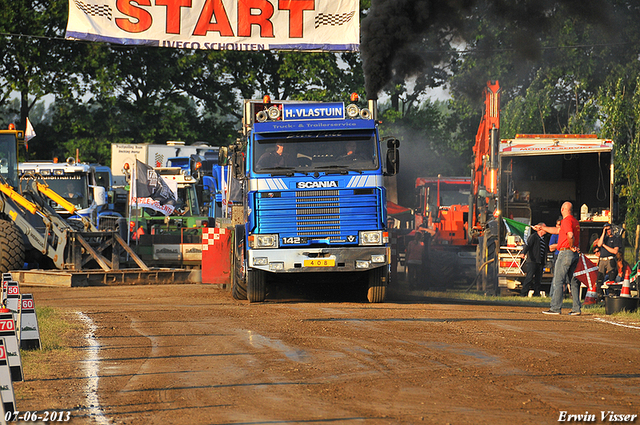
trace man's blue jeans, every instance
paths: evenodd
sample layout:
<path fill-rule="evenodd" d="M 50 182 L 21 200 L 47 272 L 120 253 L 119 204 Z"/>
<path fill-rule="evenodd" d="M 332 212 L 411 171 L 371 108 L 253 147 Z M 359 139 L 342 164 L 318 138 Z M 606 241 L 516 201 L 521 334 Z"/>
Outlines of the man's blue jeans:
<path fill-rule="evenodd" d="M 577 312 L 581 312 L 580 291 L 580 283 L 573 275 L 579 259 L 579 254 L 570 250 L 563 250 L 558 253 L 555 265 L 552 283 L 552 290 L 553 294 L 550 305 L 550 310 L 556 312 L 560 312 L 562 307 L 563 299 L 563 293 L 562 286 L 565 281 L 570 281 L 573 304 L 572 311 Z"/>

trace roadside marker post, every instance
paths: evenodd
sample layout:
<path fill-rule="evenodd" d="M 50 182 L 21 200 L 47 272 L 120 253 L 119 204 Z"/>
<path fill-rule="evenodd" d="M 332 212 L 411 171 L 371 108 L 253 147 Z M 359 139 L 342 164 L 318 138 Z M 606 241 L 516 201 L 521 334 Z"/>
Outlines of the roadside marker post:
<path fill-rule="evenodd" d="M 13 314 L 5 308 L 5 312 L 0 312 L 0 336 L 4 341 L 3 349 L 10 373 L 10 377 L 12 381 L 23 381 L 24 379 L 20 353 L 19 344 L 16 334 L 16 328 Z"/>
<path fill-rule="evenodd" d="M 12 312 L 15 324 L 16 335 L 19 342 L 21 338 L 20 331 L 21 326 L 20 325 L 21 316 L 20 318 L 20 309 L 22 296 L 21 296 L 18 282 L 12 281 L 6 281 L 6 297 L 4 300 L 4 306 Z"/>
<path fill-rule="evenodd" d="M 7 297 L 7 282 L 12 281 L 13 281 L 11 273 L 3 273 L 2 278 L 2 300 L 1 298 L 2 303 L 4 303 Z"/>
<path fill-rule="evenodd" d="M 14 281 L 7 281 L 7 296 L 5 306 L 13 312 L 17 331 L 17 337 L 20 343 L 20 348 L 27 350 L 36 349 L 40 349 L 41 345 L 39 330 L 35 307 L 35 302 L 31 294 L 21 294 L 18 282 Z"/>
<path fill-rule="evenodd" d="M 41 343 L 38 322 L 35 307 L 35 303 L 32 294 L 23 294 L 21 300 L 20 318 L 19 322 L 20 342 L 20 348 L 27 350 L 41 349 Z"/>
<path fill-rule="evenodd" d="M 13 311 L 17 311 L 18 304 L 20 297 L 20 291 L 18 282 L 9 280 L 4 283 L 4 293 L 3 304 Z M 15 303 L 15 308 L 12 307 Z M 12 306 L 9 306 L 10 303 Z"/>
<path fill-rule="evenodd" d="M 12 412 L 16 411 L 15 404 L 15 397 L 7 357 L 4 338 L 0 338 L 0 392 L 5 413 L 6 412 Z"/>
<path fill-rule="evenodd" d="M 6 425 L 6 421 L 5 417 L 6 413 L 5 414 L 4 404 L 2 401 L 2 396 L 0 392 L 0 425 Z"/>

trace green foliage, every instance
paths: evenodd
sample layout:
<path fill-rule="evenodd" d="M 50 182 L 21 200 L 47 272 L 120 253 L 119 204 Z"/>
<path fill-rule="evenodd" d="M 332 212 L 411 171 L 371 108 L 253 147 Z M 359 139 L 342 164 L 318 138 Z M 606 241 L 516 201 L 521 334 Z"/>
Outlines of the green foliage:
<path fill-rule="evenodd" d="M 416 175 L 467 175 L 473 144 L 483 108 L 482 91 L 489 79 L 501 81 L 501 136 L 508 139 L 518 133 L 595 133 L 616 141 L 616 191 L 619 196 L 620 212 L 630 230 L 640 223 L 640 141 L 637 130 L 640 118 L 640 61 L 640 9 L 632 0 L 604 0 L 579 6 L 568 0 L 510 2 L 478 0 L 452 10 L 449 5 L 433 3 L 432 15 L 409 16 L 407 28 L 391 28 L 410 41 L 381 64 L 393 71 L 379 93 L 385 104 L 381 106 L 382 134 L 401 139 L 402 165 L 399 180 L 410 195 Z M 68 0 L 0 0 L 0 33 L 13 34 L 0 36 L 0 126 L 20 121 L 19 129 L 29 115 L 38 136 L 29 143 L 30 159 L 74 156 L 77 148 L 82 160 L 109 163 L 110 143 L 163 143 L 167 140 L 202 141 L 216 145 L 228 145 L 237 139 L 242 113 L 242 99 L 259 98 L 268 93 L 273 99 L 348 101 L 350 92 L 358 92 L 364 100 L 365 81 L 361 54 L 353 53 L 202 51 L 161 48 L 115 46 L 62 40 L 67 17 Z M 361 0 L 360 16 L 363 29 L 375 30 L 373 9 L 385 3 L 391 12 L 402 5 L 389 1 L 372 5 L 370 0 Z M 448 103 L 427 101 L 430 88 L 446 86 L 452 98 Z M 373 54 L 391 38 L 373 37 L 379 44 L 361 47 Z M 426 3 L 406 2 L 404 10 L 425 12 Z"/>
<path fill-rule="evenodd" d="M 640 74 L 640 31 L 636 23 L 640 17 L 640 10 L 635 3 L 628 0 L 609 0 L 591 4 L 580 11 L 571 7 L 571 3 L 562 1 L 546 3 L 537 25 L 499 10 L 496 2 L 477 2 L 470 11 L 465 29 L 466 51 L 460 55 L 450 82 L 452 116 L 458 119 L 459 134 L 473 144 L 472 130 L 477 127 L 483 108 L 482 91 L 487 80 L 499 80 L 501 88 L 501 138 L 510 138 L 519 133 L 594 133 L 602 137 L 613 139 L 616 145 L 615 164 L 616 178 L 615 189 L 618 196 L 618 220 L 623 220 L 630 230 L 640 223 L 640 150 L 637 132 L 639 95 L 638 78 Z M 521 2 L 504 8 L 532 6 L 531 2 Z M 634 238 L 634 231 L 629 231 L 629 237 Z"/>
<path fill-rule="evenodd" d="M 602 132 L 603 136 L 614 140 L 616 144 L 616 152 L 614 166 L 616 170 L 616 191 L 619 196 L 622 216 L 628 230 L 627 235 L 631 244 L 635 243 L 635 228 L 640 222 L 640 135 L 638 131 L 640 123 L 640 68 L 631 66 L 620 68 L 619 73 L 613 75 L 599 93 L 598 102 L 601 107 L 601 116 L 603 120 Z"/>
<path fill-rule="evenodd" d="M 359 55 L 351 53 L 290 53 L 223 51 L 199 51 L 162 48 L 112 46 L 106 44 L 63 41 L 68 5 L 68 0 L 0 0 L 0 12 L 6 15 L 0 22 L 0 33 L 27 34 L 47 37 L 0 36 L 0 121 L 20 121 L 17 128 L 24 128 L 25 117 L 30 116 L 37 135 L 30 143 L 30 159 L 74 156 L 77 148 L 82 159 L 109 163 L 110 143 L 163 143 L 169 140 L 181 140 L 189 144 L 200 140 L 215 145 L 228 145 L 236 140 L 242 114 L 242 99 L 260 97 L 267 93 L 274 99 L 347 100 L 352 91 L 363 92 L 364 81 Z M 53 95 L 55 99 L 44 116 L 34 119 L 34 104 L 45 95 Z M 17 91 L 21 96 L 18 104 L 11 97 Z M 363 11 L 370 6 L 365 0 Z"/>

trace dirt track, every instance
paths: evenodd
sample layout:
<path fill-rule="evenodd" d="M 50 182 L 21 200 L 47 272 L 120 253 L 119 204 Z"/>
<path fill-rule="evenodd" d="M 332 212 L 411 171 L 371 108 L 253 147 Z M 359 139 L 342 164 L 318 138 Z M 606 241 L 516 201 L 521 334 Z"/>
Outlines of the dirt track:
<path fill-rule="evenodd" d="M 579 317 L 541 315 L 541 308 L 486 305 L 428 299 L 410 299 L 405 295 L 395 295 L 395 299 L 383 304 L 291 299 L 252 305 L 232 300 L 229 292 L 204 285 L 178 285 L 87 288 L 23 288 L 23 292 L 33 292 L 37 305 L 65 309 L 76 319 L 87 316 L 96 326 L 94 339 L 79 338 L 75 353 L 81 361 L 72 363 L 68 358 L 51 358 L 51 374 L 16 385 L 24 396 L 16 401 L 19 410 L 71 409 L 72 423 L 153 424 L 393 423 L 512 424 L 557 423 L 561 414 L 596 414 L 596 423 L 601 423 L 601 412 L 640 414 L 640 324 L 633 328 L 611 325 L 587 315 Z"/>

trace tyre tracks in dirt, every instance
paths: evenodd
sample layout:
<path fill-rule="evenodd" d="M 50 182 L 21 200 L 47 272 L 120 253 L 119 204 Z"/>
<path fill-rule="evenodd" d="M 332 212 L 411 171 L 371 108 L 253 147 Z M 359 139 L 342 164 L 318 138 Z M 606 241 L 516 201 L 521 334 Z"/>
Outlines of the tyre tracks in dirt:
<path fill-rule="evenodd" d="M 477 424 L 556 423 L 561 410 L 577 414 L 613 410 L 617 413 L 638 413 L 640 330 L 618 327 L 596 321 L 593 317 L 543 316 L 540 308 L 489 305 L 427 299 L 402 299 L 380 304 L 292 299 L 253 304 L 233 300 L 230 293 L 203 284 L 88 288 L 31 288 L 38 304 L 84 313 L 96 324 L 95 336 L 100 345 L 98 396 L 103 415 L 112 424 L 156 424 L 173 423 L 208 424 L 337 423 L 473 423 Z M 64 379 L 42 381 L 52 391 L 65 392 Z M 47 400 L 27 400 L 30 410 L 47 409 Z M 77 415 L 77 423 L 98 423 L 92 416 Z"/>

